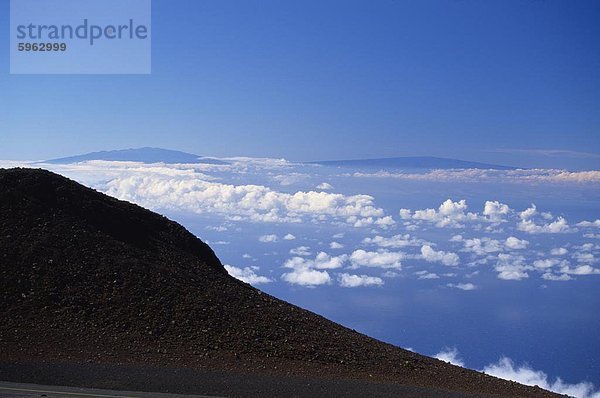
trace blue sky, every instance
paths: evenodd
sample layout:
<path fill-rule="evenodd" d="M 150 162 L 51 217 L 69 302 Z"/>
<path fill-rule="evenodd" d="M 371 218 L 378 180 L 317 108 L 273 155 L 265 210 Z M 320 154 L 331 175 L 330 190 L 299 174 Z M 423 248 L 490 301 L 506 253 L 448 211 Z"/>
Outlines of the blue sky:
<path fill-rule="evenodd" d="M 600 92 L 600 3 L 596 1 L 313 1 L 291 2 L 269 1 L 153 1 L 153 71 L 151 76 L 21 76 L 8 74 L 8 1 L 1 0 L 0 17 L 0 159 L 42 159 L 102 149 L 148 146 L 165 147 L 214 156 L 267 156 L 303 160 L 420 155 L 434 155 L 528 166 L 596 168 L 599 162 Z"/>

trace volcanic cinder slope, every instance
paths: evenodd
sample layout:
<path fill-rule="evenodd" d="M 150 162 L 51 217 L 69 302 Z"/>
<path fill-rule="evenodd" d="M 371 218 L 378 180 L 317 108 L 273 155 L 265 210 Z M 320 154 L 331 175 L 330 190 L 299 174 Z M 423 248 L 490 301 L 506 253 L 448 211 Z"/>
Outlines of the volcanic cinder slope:
<path fill-rule="evenodd" d="M 556 396 L 546 391 L 501 380 L 414 353 L 373 339 L 266 294 L 229 276 L 211 249 L 180 225 L 141 207 L 109 197 L 56 174 L 41 170 L 11 169 L 0 171 L 0 377 L 12 377 L 7 369 L 20 364 L 59 367 L 108 365 L 123 366 L 123 373 L 133 366 L 148 366 L 155 370 L 174 368 L 265 375 L 281 380 L 291 376 L 315 380 L 351 380 L 377 386 L 415 386 L 476 396 L 539 397 Z M 302 396 L 302 390 L 290 395 Z M 270 395 L 266 385 L 264 395 Z"/>

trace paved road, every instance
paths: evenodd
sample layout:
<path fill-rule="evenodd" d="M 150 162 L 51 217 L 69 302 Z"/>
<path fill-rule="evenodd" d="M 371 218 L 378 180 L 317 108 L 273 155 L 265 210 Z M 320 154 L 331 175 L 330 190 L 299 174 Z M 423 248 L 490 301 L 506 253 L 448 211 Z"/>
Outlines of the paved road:
<path fill-rule="evenodd" d="M 108 390 L 84 388 L 49 386 L 32 384 L 14 383 L 0 381 L 0 398 L 74 398 L 156 398 L 216 398 L 203 395 L 183 395 L 156 393 L 121 391 Z"/>
<path fill-rule="evenodd" d="M 58 363 L 17 363 L 0 361 L 0 379 L 16 383 L 28 383 L 42 385 L 57 385 L 74 386 L 74 388 L 64 388 L 65 393 L 69 390 L 81 394 L 80 386 L 100 398 L 116 397 L 158 397 L 156 398 L 213 396 L 240 398 L 320 398 L 343 397 L 353 398 L 360 396 L 375 398 L 467 398 L 467 394 L 456 393 L 431 389 L 357 380 L 330 380 L 277 375 L 265 375 L 218 371 L 197 370 L 185 368 L 161 368 L 131 365 Z M 3 395 L 0 391 L 0 397 L 40 397 L 43 393 L 49 398 L 73 398 L 73 395 L 51 395 L 47 393 L 33 392 L 40 395 L 24 395 L 28 391 L 13 391 L 11 395 Z M 153 391 L 157 393 L 133 393 L 120 391 Z M 88 386 L 99 390 L 87 390 Z M 78 395 L 82 397 L 91 397 L 87 395 Z"/>

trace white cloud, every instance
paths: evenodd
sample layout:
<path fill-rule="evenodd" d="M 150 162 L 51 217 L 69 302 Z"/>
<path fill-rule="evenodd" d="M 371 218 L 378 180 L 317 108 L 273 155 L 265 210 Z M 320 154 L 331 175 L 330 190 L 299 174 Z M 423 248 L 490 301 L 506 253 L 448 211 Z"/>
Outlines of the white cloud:
<path fill-rule="evenodd" d="M 536 206 L 534 203 L 528 208 L 518 214 L 521 220 L 517 225 L 517 229 L 532 234 L 536 234 L 549 233 L 547 234 L 562 233 L 575 232 L 575 229 L 571 228 L 568 223 L 567 220 L 560 216 L 555 219 L 551 213 L 545 212 L 539 213 Z M 537 224 L 536 218 L 541 219 Z"/>
<path fill-rule="evenodd" d="M 283 274 L 281 279 L 291 284 L 295 284 L 308 287 L 322 285 L 331 283 L 331 278 L 327 271 L 320 271 L 308 268 L 304 268 L 300 269 L 295 269 L 291 272 Z"/>
<path fill-rule="evenodd" d="M 227 227 L 223 226 L 206 226 L 205 228 L 208 230 L 217 231 L 215 232 L 220 232 L 227 231 L 228 229 Z"/>
<path fill-rule="evenodd" d="M 508 205 L 495 201 L 486 201 L 483 210 L 481 214 L 467 211 L 468 207 L 465 199 L 456 202 L 449 199 L 440 205 L 438 209 L 427 209 L 411 211 L 410 209 L 401 209 L 399 213 L 400 217 L 405 220 L 413 220 L 430 222 L 441 228 L 447 227 L 452 228 L 464 228 L 466 223 L 483 222 L 488 222 L 494 225 L 507 221 L 506 217 L 508 217 L 512 212 Z"/>
<path fill-rule="evenodd" d="M 287 234 L 282 238 L 285 240 L 294 240 L 297 238 L 292 234 L 289 233 Z"/>
<path fill-rule="evenodd" d="M 450 266 L 454 266 L 458 265 L 460 260 L 459 256 L 455 253 L 442 251 L 436 251 L 428 245 L 423 245 L 421 248 L 421 254 L 422 258 L 428 262 L 439 262 L 445 265 Z"/>
<path fill-rule="evenodd" d="M 344 245 L 338 242 L 335 241 L 331 242 L 330 245 L 329 245 L 331 249 L 340 249 L 344 248 Z"/>
<path fill-rule="evenodd" d="M 572 256 L 576 260 L 581 263 L 585 263 L 589 264 L 596 263 L 597 261 L 596 257 L 592 253 L 580 251 L 579 252 L 575 252 Z"/>
<path fill-rule="evenodd" d="M 352 275 L 347 273 L 343 273 L 339 275 L 339 283 L 341 287 L 351 288 L 365 286 L 380 286 L 384 284 L 382 278 L 363 275 Z"/>
<path fill-rule="evenodd" d="M 331 277 L 325 269 L 333 269 L 340 268 L 346 260 L 347 256 L 343 256 L 333 257 L 324 252 L 320 252 L 314 259 L 308 259 L 300 257 L 294 257 L 288 260 L 284 263 L 284 267 L 293 270 L 282 275 L 282 280 L 292 284 L 296 284 L 310 287 L 320 285 L 331 283 Z"/>
<path fill-rule="evenodd" d="M 448 362 L 454 365 L 464 367 L 464 361 L 460 358 L 458 350 L 456 348 L 452 348 L 446 347 L 441 351 L 433 357 L 443 361 Z"/>
<path fill-rule="evenodd" d="M 598 219 L 594 221 L 583 221 L 576 224 L 577 226 L 587 228 L 600 228 L 600 219 Z"/>
<path fill-rule="evenodd" d="M 316 257 L 314 263 L 314 268 L 325 269 L 332 269 L 341 268 L 347 259 L 347 255 L 336 256 L 332 256 L 324 252 L 319 252 Z"/>
<path fill-rule="evenodd" d="M 457 284 L 449 283 L 445 286 L 458 289 L 466 291 L 471 291 L 477 289 L 477 286 L 471 283 L 459 283 Z"/>
<path fill-rule="evenodd" d="M 525 265 L 525 257 L 509 254 L 500 253 L 498 256 L 498 260 L 495 269 L 498 273 L 497 278 L 505 280 L 521 280 L 529 277 L 527 271 L 531 269 L 532 267 Z"/>
<path fill-rule="evenodd" d="M 266 222 L 299 222 L 306 221 L 321 222 L 325 221 L 348 222 L 358 227 L 369 225 L 386 225 L 391 222 L 382 209 L 375 206 L 373 197 L 366 195 L 347 196 L 340 194 L 313 191 L 289 193 L 280 192 L 261 185 L 233 185 L 214 182 L 212 177 L 196 172 L 194 168 L 182 170 L 162 166 L 144 165 L 141 171 L 142 165 L 124 167 L 121 163 L 118 170 L 111 173 L 106 172 L 107 167 L 118 168 L 112 162 L 102 170 L 97 170 L 99 166 L 95 164 L 96 172 L 104 173 L 104 179 L 99 179 L 93 187 L 114 197 L 133 202 L 152 209 L 188 211 L 197 213 L 220 214 L 232 220 L 244 220 Z M 82 171 L 75 166 L 70 165 L 77 173 Z M 159 170 L 166 169 L 162 174 Z"/>
<path fill-rule="evenodd" d="M 367 267 L 377 267 L 387 269 L 394 269 L 401 270 L 401 260 L 405 257 L 404 253 L 398 252 L 391 252 L 383 250 L 374 252 L 372 251 L 367 251 L 360 249 L 353 252 L 350 257 L 350 260 L 352 264 L 352 268 Z"/>
<path fill-rule="evenodd" d="M 517 224 L 517 229 L 531 234 L 535 234 L 548 233 L 548 234 L 563 233 L 573 232 L 574 231 L 568 224 L 567 220 L 562 217 L 558 217 L 556 220 L 550 223 L 540 224 L 536 224 L 534 220 L 528 219 L 524 219 Z"/>
<path fill-rule="evenodd" d="M 307 178 L 308 176 L 307 174 L 297 173 L 290 173 L 288 174 L 276 175 L 272 177 L 273 180 L 277 182 L 282 186 L 287 186 L 291 185 L 296 184 Z"/>
<path fill-rule="evenodd" d="M 224 267 L 229 274 L 229 275 L 246 283 L 253 285 L 268 283 L 272 282 L 273 280 L 267 277 L 258 275 L 256 273 L 260 268 L 256 266 L 241 268 L 229 265 L 224 265 Z"/>
<path fill-rule="evenodd" d="M 417 275 L 419 280 L 437 279 L 441 278 L 436 273 L 432 273 L 424 270 L 420 271 L 415 272 L 415 275 Z"/>
<path fill-rule="evenodd" d="M 278 241 L 278 236 L 274 234 L 270 234 L 268 235 L 263 235 L 258 238 L 259 241 L 263 243 L 273 243 Z"/>
<path fill-rule="evenodd" d="M 437 210 L 429 208 L 427 209 L 414 211 L 414 213 L 407 209 L 401 209 L 399 214 L 402 219 L 410 219 L 434 223 L 437 227 L 442 228 L 446 227 L 455 228 L 460 228 L 464 227 L 464 222 L 477 220 L 478 218 L 477 214 L 466 212 L 467 206 L 465 199 L 454 203 L 450 198 L 440 205 Z"/>
<path fill-rule="evenodd" d="M 388 215 L 388 216 L 381 217 L 376 219 L 375 221 L 375 225 L 384 228 L 382 229 L 386 229 L 396 224 L 396 223 L 392 217 Z"/>
<path fill-rule="evenodd" d="M 561 378 L 557 378 L 553 381 L 549 380 L 548 375 L 542 371 L 536 370 L 525 364 L 518 366 L 510 359 L 506 357 L 501 357 L 498 362 L 489 364 L 480 371 L 489 375 L 503 379 L 513 381 L 530 386 L 538 386 L 543 389 L 579 398 L 600 398 L 600 391 L 596 391 L 594 385 L 589 382 L 583 382 L 571 384 L 564 382 Z M 446 347 L 433 357 L 448 362 L 455 365 L 464 367 L 465 363 L 456 348 L 450 348 Z"/>
<path fill-rule="evenodd" d="M 487 217 L 490 221 L 495 222 L 501 222 L 505 221 L 504 216 L 508 215 L 511 211 L 508 205 L 500 203 L 499 201 L 486 201 L 484 206 L 483 215 Z"/>
<path fill-rule="evenodd" d="M 363 239 L 362 243 L 376 245 L 383 248 L 400 248 L 410 246 L 419 246 L 425 243 L 423 240 L 414 238 L 407 234 L 402 235 L 395 235 L 391 237 L 384 237 L 378 235 L 372 238 L 368 237 Z"/>
<path fill-rule="evenodd" d="M 290 250 L 289 253 L 296 256 L 308 256 L 312 254 L 310 250 L 310 247 L 304 246 L 300 246 Z"/>
<path fill-rule="evenodd" d="M 526 220 L 538 214 L 536 205 L 535 204 L 531 204 L 531 207 L 530 207 L 523 211 L 519 213 L 519 217 L 523 220 Z"/>
<path fill-rule="evenodd" d="M 561 273 L 572 275 L 578 275 L 582 276 L 589 275 L 600 274 L 600 269 L 594 268 L 589 265 L 580 265 L 573 268 L 572 268 L 568 266 L 563 266 L 560 270 Z"/>
<path fill-rule="evenodd" d="M 568 253 L 568 250 L 565 248 L 562 247 L 558 248 L 553 248 L 550 252 L 550 254 L 556 256 L 560 256 L 564 255 Z"/>
<path fill-rule="evenodd" d="M 529 245 L 529 241 L 525 240 L 521 240 L 513 236 L 507 238 L 505 242 L 505 246 L 510 249 L 515 250 L 525 249 Z"/>
<path fill-rule="evenodd" d="M 443 182 L 505 182 L 525 184 L 580 184 L 591 183 L 596 184 L 600 183 L 600 171 L 588 171 L 572 172 L 564 170 L 544 169 L 510 170 L 474 169 L 466 169 L 442 170 L 438 169 L 425 173 L 394 173 L 385 171 L 381 171 L 374 173 L 357 172 L 350 175 L 358 178 L 392 178 L 396 179 L 430 181 Z"/>
<path fill-rule="evenodd" d="M 503 357 L 496 363 L 487 365 L 483 370 L 487 374 L 507 380 L 515 381 L 525 385 L 534 386 L 536 385 L 542 388 L 561 394 L 565 394 L 579 398 L 600 398 L 600 392 L 594 392 L 594 387 L 592 383 L 584 382 L 573 384 L 564 383 L 559 377 L 552 383 L 544 372 L 533 369 L 527 365 L 516 366 L 510 358 Z"/>
<path fill-rule="evenodd" d="M 563 274 L 557 275 L 549 272 L 542 274 L 542 279 L 552 281 L 568 281 L 572 280 L 572 277 L 567 274 Z"/>
<path fill-rule="evenodd" d="M 316 186 L 317 189 L 324 190 L 332 190 L 333 188 L 334 187 L 330 184 L 326 182 L 324 182 Z"/>
<path fill-rule="evenodd" d="M 549 269 L 557 266 L 562 264 L 566 264 L 566 261 L 557 259 L 555 258 L 549 258 L 551 259 L 546 259 L 534 260 L 533 265 L 536 269 L 543 270 Z"/>
<path fill-rule="evenodd" d="M 475 253 L 477 255 L 481 256 L 486 255 L 490 253 L 499 252 L 503 250 L 503 245 L 497 240 L 492 239 L 487 237 L 477 238 L 463 240 L 464 247 L 462 251 Z"/>
<path fill-rule="evenodd" d="M 347 255 L 336 256 L 332 256 L 324 252 L 319 252 L 314 259 L 310 259 L 299 257 L 294 257 L 290 259 L 285 262 L 284 267 L 289 268 L 299 269 L 304 268 L 327 269 L 334 269 L 341 268 L 347 259 Z"/>

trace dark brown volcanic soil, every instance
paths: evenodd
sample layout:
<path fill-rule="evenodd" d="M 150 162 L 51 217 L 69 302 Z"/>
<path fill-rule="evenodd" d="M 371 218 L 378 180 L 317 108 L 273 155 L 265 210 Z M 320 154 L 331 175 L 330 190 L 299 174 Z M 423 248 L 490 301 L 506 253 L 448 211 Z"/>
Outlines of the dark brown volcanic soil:
<path fill-rule="evenodd" d="M 22 169 L 0 170 L 0 363 L 97 364 L 176 368 L 276 376 L 308 377 L 317 380 L 354 380 L 425 387 L 484 396 L 527 397 L 549 397 L 555 395 L 537 388 L 530 388 L 457 367 L 380 342 L 268 295 L 227 275 L 220 262 L 211 249 L 178 224 L 138 206 L 111 198 L 48 171 Z"/>

